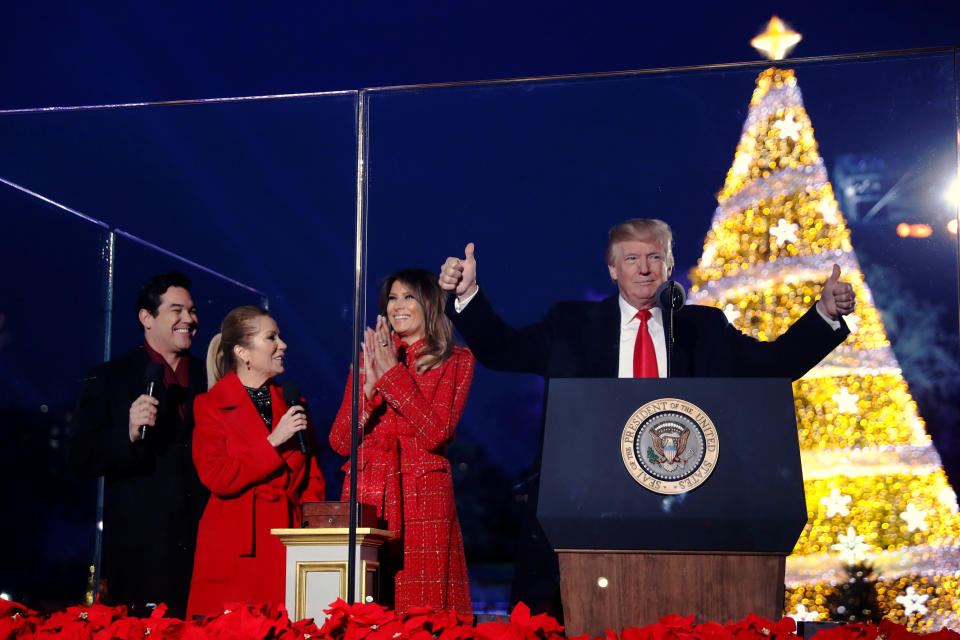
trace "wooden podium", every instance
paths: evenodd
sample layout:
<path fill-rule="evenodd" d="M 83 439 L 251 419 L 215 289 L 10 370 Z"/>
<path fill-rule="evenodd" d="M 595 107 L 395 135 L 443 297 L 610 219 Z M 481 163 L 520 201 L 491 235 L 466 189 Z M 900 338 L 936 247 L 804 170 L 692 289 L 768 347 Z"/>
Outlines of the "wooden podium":
<path fill-rule="evenodd" d="M 567 635 L 604 636 L 604 630 L 647 625 L 668 614 L 695 615 L 697 622 L 738 620 L 752 612 L 777 621 L 782 615 L 784 599 L 784 565 L 807 520 L 791 382 L 779 379 L 666 379 L 660 380 L 552 379 L 549 384 L 537 516 L 559 557 L 560 579 Z M 681 454 L 659 451 L 670 447 L 636 435 L 653 431 L 668 438 L 686 425 L 694 432 L 676 448 L 688 457 L 682 463 L 694 469 L 698 460 L 694 445 L 699 427 L 707 426 L 701 450 L 714 449 L 706 458 L 711 471 L 698 487 L 673 493 L 656 492 L 684 486 L 684 466 L 676 462 L 664 483 L 636 467 L 658 471 L 654 460 Z M 638 465 L 630 453 L 646 458 Z"/>
<path fill-rule="evenodd" d="M 349 504 L 344 502 L 319 502 L 303 504 L 304 529 L 272 529 L 271 533 L 279 537 L 286 547 L 285 578 L 285 606 L 293 621 L 312 617 L 320 627 L 326 617 L 324 610 L 338 598 L 348 600 Z M 380 547 L 392 536 L 392 532 L 375 527 L 378 523 L 374 506 L 359 504 L 355 542 L 354 602 L 380 602 L 380 582 L 382 578 L 379 559 Z"/>

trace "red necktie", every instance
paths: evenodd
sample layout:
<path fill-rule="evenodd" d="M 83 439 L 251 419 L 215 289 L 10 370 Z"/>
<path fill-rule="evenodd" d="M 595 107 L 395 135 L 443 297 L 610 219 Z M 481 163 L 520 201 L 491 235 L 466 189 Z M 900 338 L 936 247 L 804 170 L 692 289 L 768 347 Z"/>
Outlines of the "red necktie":
<path fill-rule="evenodd" d="M 648 329 L 648 320 L 652 313 L 648 310 L 639 310 L 635 316 L 641 321 L 635 344 L 634 357 L 634 378 L 658 378 L 659 374 L 655 350 L 651 336 Z"/>

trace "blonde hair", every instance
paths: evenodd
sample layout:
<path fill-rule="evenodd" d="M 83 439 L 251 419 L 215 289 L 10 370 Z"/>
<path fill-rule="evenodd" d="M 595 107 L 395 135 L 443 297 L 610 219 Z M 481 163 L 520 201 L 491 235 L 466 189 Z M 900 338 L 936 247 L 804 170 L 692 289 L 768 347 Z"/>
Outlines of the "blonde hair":
<path fill-rule="evenodd" d="M 629 240 L 645 240 L 652 237 L 662 245 L 665 253 L 665 265 L 669 274 L 674 266 L 674 258 L 672 249 L 673 241 L 672 232 L 668 224 L 661 220 L 657 219 L 633 218 L 616 225 L 608 231 L 608 245 L 606 255 L 607 265 L 614 265 L 614 248 L 618 242 Z"/>
<path fill-rule="evenodd" d="M 250 338 L 257 333 L 258 327 L 257 318 L 270 316 L 269 312 L 260 306 L 245 305 L 233 309 L 226 316 L 221 324 L 221 332 L 214 336 L 208 347 L 206 363 L 208 386 L 211 387 L 230 371 L 236 370 L 238 364 L 234 350 L 235 346 L 248 346 Z"/>

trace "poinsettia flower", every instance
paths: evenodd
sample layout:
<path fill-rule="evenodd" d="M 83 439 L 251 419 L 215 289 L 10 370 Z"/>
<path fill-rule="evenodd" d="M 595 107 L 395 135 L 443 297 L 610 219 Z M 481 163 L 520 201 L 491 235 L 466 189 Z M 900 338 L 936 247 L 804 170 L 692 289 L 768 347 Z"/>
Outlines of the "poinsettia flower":
<path fill-rule="evenodd" d="M 396 614 L 385 607 L 374 602 L 368 603 L 356 604 L 350 609 L 349 618 L 351 622 L 367 626 L 378 625 L 383 625 L 396 617 Z"/>
<path fill-rule="evenodd" d="M 93 635 L 93 640 L 142 640 L 144 637 L 144 631 L 145 627 L 142 620 L 132 617 L 122 617 L 112 622 L 110 625 Z"/>
<path fill-rule="evenodd" d="M 366 640 L 405 640 L 410 637 L 409 633 L 405 627 L 405 623 L 398 619 L 394 619 L 381 626 L 378 625 L 375 629 L 371 629 L 365 636 Z"/>

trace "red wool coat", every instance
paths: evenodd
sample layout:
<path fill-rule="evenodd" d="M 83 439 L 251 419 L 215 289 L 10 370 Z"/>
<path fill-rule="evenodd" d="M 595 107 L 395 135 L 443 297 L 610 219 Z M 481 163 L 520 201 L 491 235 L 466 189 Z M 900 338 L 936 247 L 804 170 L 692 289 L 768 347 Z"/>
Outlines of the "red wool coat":
<path fill-rule="evenodd" d="M 236 374 L 230 371 L 207 393 L 197 396 L 194 405 L 193 459 L 200 479 L 212 492 L 200 522 L 187 616 L 220 614 L 227 602 L 257 603 L 261 602 L 282 603 L 284 599 L 284 576 L 285 548 L 280 540 L 270 533 L 270 528 L 287 528 L 300 526 L 300 502 L 324 500 L 324 481 L 316 458 L 307 460 L 299 451 L 295 437 L 276 449 L 267 441 L 268 429 Z M 274 427 L 288 409 L 277 384 L 270 382 Z"/>
<path fill-rule="evenodd" d="M 388 529 L 398 533 L 403 549 L 403 568 L 395 577 L 396 611 L 405 612 L 412 606 L 421 605 L 468 615 L 472 614 L 461 532 L 454 502 L 450 465 L 445 456 L 446 446 L 453 441 L 456 426 L 465 405 L 474 369 L 474 358 L 467 348 L 456 347 L 450 357 L 439 367 L 422 373 L 416 371 L 414 363 L 423 344 L 422 340 L 408 347 L 397 340 L 403 360 L 384 374 L 377 383 L 373 401 L 366 402 L 362 389 L 360 424 L 364 436 L 358 451 L 358 501 L 376 505 L 378 516 L 386 518 Z M 331 446 L 344 456 L 350 453 L 351 375 L 348 380 L 344 398 L 330 434 Z M 349 476 L 343 490 L 343 500 L 349 499 Z"/>

